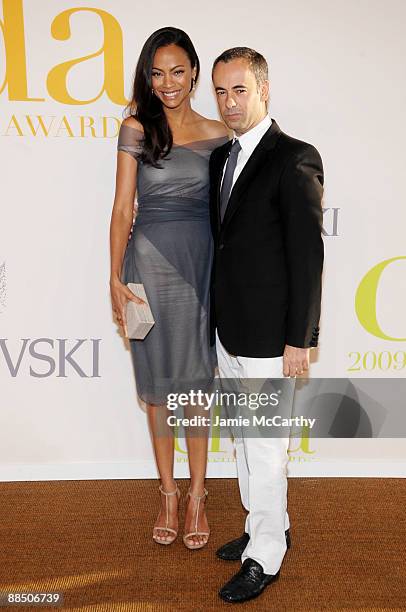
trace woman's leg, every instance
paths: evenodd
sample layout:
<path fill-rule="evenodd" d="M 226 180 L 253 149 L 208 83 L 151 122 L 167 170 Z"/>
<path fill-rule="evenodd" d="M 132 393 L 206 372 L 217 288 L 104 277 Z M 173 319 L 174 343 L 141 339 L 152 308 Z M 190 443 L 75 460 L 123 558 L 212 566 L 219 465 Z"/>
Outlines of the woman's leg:
<path fill-rule="evenodd" d="M 170 413 L 165 406 L 159 406 L 147 404 L 147 410 L 148 420 L 153 446 L 156 462 L 163 490 L 168 493 L 175 491 L 177 486 L 173 476 L 174 456 L 174 438 L 173 429 L 167 424 L 167 417 Z M 155 527 L 163 527 L 154 531 L 156 537 L 161 540 L 169 540 L 173 538 L 173 533 L 165 530 L 166 518 L 166 508 L 168 508 L 168 527 L 177 531 L 178 529 L 178 496 L 174 495 L 166 496 L 161 493 L 161 508 L 157 519 L 155 523 Z"/>
<path fill-rule="evenodd" d="M 195 497 L 204 495 L 204 487 L 207 464 L 209 427 L 203 425 L 199 427 L 193 426 L 185 427 L 186 441 L 187 446 L 190 475 L 190 491 L 191 495 L 187 499 L 187 505 L 185 519 L 185 534 L 195 530 L 195 524 L 197 509 L 199 514 L 197 526 L 197 531 L 209 532 L 209 528 L 205 510 L 205 496 L 199 502 Z M 185 418 L 191 418 L 194 416 L 210 417 L 210 412 L 201 407 L 193 406 L 184 407 L 185 412 L 184 414 Z M 205 543 L 209 536 L 197 535 L 188 537 L 189 542 L 195 545 Z"/>

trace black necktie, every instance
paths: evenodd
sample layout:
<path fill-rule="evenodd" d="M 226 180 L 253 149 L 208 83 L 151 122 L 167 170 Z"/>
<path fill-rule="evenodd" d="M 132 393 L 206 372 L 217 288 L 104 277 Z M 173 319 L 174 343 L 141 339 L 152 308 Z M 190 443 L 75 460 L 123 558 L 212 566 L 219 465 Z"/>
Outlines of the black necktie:
<path fill-rule="evenodd" d="M 241 149 L 240 141 L 237 138 L 232 145 L 228 159 L 226 168 L 223 179 L 220 196 L 220 217 L 222 222 L 227 208 L 233 182 L 233 177 L 235 169 L 237 162 L 238 155 Z"/>

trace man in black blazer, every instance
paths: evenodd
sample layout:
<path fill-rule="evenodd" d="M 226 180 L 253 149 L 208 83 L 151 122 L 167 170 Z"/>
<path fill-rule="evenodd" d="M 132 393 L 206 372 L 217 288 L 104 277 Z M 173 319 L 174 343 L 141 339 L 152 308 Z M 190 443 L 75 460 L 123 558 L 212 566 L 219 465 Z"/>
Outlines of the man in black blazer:
<path fill-rule="evenodd" d="M 322 222 L 323 165 L 316 147 L 286 135 L 268 114 L 269 83 L 266 59 L 256 51 L 241 46 L 224 52 L 215 60 L 212 75 L 220 112 L 225 123 L 233 131 L 234 139 L 214 151 L 210 159 L 210 210 L 215 249 L 212 283 L 211 326 L 212 343 L 216 343 L 221 378 L 262 379 L 296 376 L 309 368 L 309 349 L 318 345 L 323 257 Z M 243 560 L 242 568 L 220 591 L 220 597 L 229 602 L 241 602 L 257 596 L 279 576 L 279 569 L 290 542 L 286 476 L 288 438 L 247 436 L 243 434 L 235 442 L 238 477 L 242 503 L 248 511 L 244 534 L 239 538 L 221 547 L 216 554 L 224 560 Z"/>

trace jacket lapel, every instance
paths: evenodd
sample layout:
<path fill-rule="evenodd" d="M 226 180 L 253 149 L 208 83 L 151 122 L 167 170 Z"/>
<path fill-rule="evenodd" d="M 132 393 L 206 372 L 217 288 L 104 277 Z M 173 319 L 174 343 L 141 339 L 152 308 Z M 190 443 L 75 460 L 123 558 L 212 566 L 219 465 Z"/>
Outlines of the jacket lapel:
<path fill-rule="evenodd" d="M 243 201 L 242 197 L 245 191 L 254 178 L 256 173 L 260 167 L 268 151 L 274 148 L 281 132 L 280 128 L 274 119 L 272 119 L 272 124 L 262 138 L 252 153 L 233 186 L 221 228 L 223 230 Z M 219 220 L 220 223 L 220 215 L 219 211 L 220 203 L 220 188 L 222 173 L 221 171 L 217 189 L 217 204 Z M 221 169 L 224 167 L 225 159 L 224 160 Z"/>

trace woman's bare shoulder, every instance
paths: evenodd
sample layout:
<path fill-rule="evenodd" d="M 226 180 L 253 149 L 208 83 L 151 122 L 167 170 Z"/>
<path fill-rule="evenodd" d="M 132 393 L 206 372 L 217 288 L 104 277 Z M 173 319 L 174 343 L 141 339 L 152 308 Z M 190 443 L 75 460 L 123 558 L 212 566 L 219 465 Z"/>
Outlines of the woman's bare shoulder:
<path fill-rule="evenodd" d="M 225 125 L 225 124 L 220 121 L 207 118 L 201 115 L 198 115 L 199 126 L 202 132 L 208 139 L 212 138 L 231 137 L 231 133 Z"/>
<path fill-rule="evenodd" d="M 144 131 L 143 128 L 142 124 L 132 116 L 128 116 L 130 117 L 126 117 L 122 122 L 122 125 L 125 125 L 126 127 L 130 127 L 139 131 L 142 132 Z"/>
<path fill-rule="evenodd" d="M 228 129 L 223 122 L 217 120 L 205 119 L 205 129 L 209 138 L 230 137 L 231 132 Z"/>

